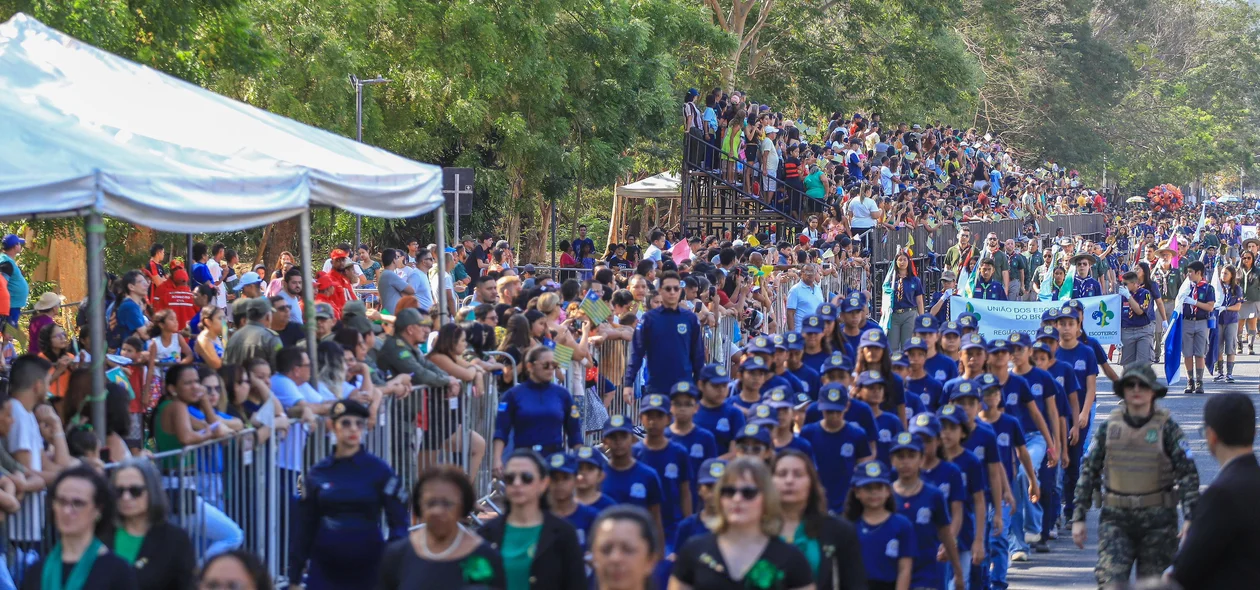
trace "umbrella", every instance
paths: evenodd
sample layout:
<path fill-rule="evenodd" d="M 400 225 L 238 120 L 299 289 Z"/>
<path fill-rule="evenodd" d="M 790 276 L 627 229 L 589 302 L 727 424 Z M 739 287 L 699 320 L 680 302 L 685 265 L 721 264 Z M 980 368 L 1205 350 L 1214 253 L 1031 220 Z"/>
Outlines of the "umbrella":
<path fill-rule="evenodd" d="M 1126 203 L 1146 203 L 1146 198 L 1141 196 L 1133 196 L 1126 200 Z"/>

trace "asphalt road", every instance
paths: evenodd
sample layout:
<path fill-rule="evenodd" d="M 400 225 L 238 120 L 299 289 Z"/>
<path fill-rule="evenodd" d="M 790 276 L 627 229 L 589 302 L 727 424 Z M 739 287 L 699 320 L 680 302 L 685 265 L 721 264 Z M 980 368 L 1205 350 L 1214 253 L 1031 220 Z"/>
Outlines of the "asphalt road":
<path fill-rule="evenodd" d="M 1092 511 L 1088 522 L 1089 537 L 1085 549 L 1077 549 L 1071 541 L 1069 532 L 1061 531 L 1060 539 L 1050 541 L 1051 554 L 1029 554 L 1030 561 L 1011 564 L 1008 576 L 1009 588 L 1024 590 L 1068 590 L 1097 588 L 1092 570 L 1097 558 L 1097 511 Z M 1168 396 L 1158 403 L 1169 409 L 1190 440 L 1192 453 L 1199 471 L 1201 487 L 1211 484 L 1220 467 L 1207 451 L 1206 443 L 1199 431 L 1202 421 L 1202 408 L 1208 397 L 1215 393 L 1232 392 L 1247 393 L 1260 408 L 1260 356 L 1239 356 L 1235 371 L 1236 384 L 1215 383 L 1208 376 L 1204 395 L 1187 396 L 1182 394 L 1186 381 L 1171 388 Z M 1111 383 L 1104 378 L 1099 383 L 1096 419 L 1104 419 L 1116 405 Z M 1155 367 L 1157 375 L 1163 376 L 1165 367 L 1161 364 Z"/>

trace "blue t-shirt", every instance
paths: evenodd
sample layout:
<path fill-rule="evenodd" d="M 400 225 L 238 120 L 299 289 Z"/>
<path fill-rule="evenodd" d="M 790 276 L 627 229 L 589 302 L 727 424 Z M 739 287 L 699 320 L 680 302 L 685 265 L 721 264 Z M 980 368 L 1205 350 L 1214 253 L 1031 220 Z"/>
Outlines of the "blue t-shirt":
<path fill-rule="evenodd" d="M 893 583 L 897 580 L 898 568 L 898 559 L 905 557 L 914 558 L 916 549 L 914 526 L 907 518 L 899 514 L 892 514 L 889 518 L 879 525 L 872 526 L 860 518 L 856 524 L 864 565 L 868 580 Z"/>
<path fill-rule="evenodd" d="M 894 311 L 898 311 L 908 309 L 918 310 L 917 298 L 924 295 L 923 285 L 918 277 L 912 275 L 908 275 L 904 278 L 894 277 L 893 282 L 893 307 Z"/>
<path fill-rule="evenodd" d="M 678 549 L 682 548 L 691 538 L 707 534 L 711 532 L 700 517 L 698 509 L 697 512 L 683 519 L 678 525 L 676 530 L 674 548 Z"/>
<path fill-rule="evenodd" d="M 801 382 L 805 385 L 804 391 L 808 394 L 811 400 L 816 400 L 820 386 L 820 375 L 818 371 L 807 364 L 803 364 L 799 369 L 789 369 L 789 372 Z"/>
<path fill-rule="evenodd" d="M 123 299 L 117 310 L 116 318 L 119 331 L 126 337 L 130 336 L 145 325 L 145 319 L 143 311 L 135 301 L 128 297 Z"/>
<path fill-rule="evenodd" d="M 908 406 L 912 397 L 919 399 L 922 405 L 930 409 L 934 412 L 939 406 L 939 401 L 943 393 L 943 382 L 934 378 L 930 374 L 918 379 L 906 379 L 906 389 L 907 393 L 906 397 Z"/>
<path fill-rule="evenodd" d="M 1032 366 L 1029 372 L 1021 375 L 1028 384 L 1034 403 L 1046 423 L 1047 428 L 1054 434 L 1056 425 L 1050 423 L 1050 416 L 1047 410 L 1047 403 L 1057 404 L 1058 396 L 1058 391 L 1054 377 L 1049 372 Z M 1018 416 L 1024 432 L 1037 433 L 1041 432 L 1026 409 Z"/>
<path fill-rule="evenodd" d="M 206 264 L 202 263 L 195 263 L 192 267 L 190 275 L 191 281 L 190 286 L 194 287 L 203 284 L 211 285 L 214 284 L 214 280 Z"/>
<path fill-rule="evenodd" d="M 800 437 L 810 442 L 813 447 L 825 451 L 815 455 L 815 462 L 821 483 L 826 491 L 828 510 L 838 513 L 842 512 L 854 469 L 856 464 L 871 455 L 868 435 L 859 425 L 846 422 L 842 428 L 835 432 L 828 432 L 820 422 L 806 425 L 801 431 Z"/>
<path fill-rule="evenodd" d="M 872 443 L 878 441 L 878 430 L 873 411 L 869 405 L 865 402 L 855 398 L 850 398 L 844 417 L 846 422 L 854 423 L 861 427 Z M 821 412 L 819 409 L 818 414 L 818 419 L 821 420 Z"/>
<path fill-rule="evenodd" d="M 677 523 L 683 519 L 681 485 L 691 482 L 690 458 L 686 449 L 677 443 L 670 442 L 661 450 L 650 450 L 643 441 L 634 445 L 633 452 L 638 465 L 646 465 L 654 470 L 660 483 L 661 518 L 667 544 L 672 546 Z"/>
<path fill-rule="evenodd" d="M 594 502 L 586 505 L 596 510 L 597 513 L 602 511 L 607 508 L 617 505 L 617 502 L 612 498 L 606 494 L 601 493 L 598 499 Z"/>
<path fill-rule="evenodd" d="M 936 587 L 942 577 L 942 568 L 936 557 L 940 544 L 938 530 L 942 527 L 948 527 L 950 523 L 950 516 L 945 495 L 930 483 L 925 481 L 920 491 L 912 496 L 902 496 L 894 492 L 894 501 L 898 513 L 911 521 L 915 531 L 916 543 L 911 587 L 920 588 Z"/>
<path fill-rule="evenodd" d="M 605 478 L 602 485 L 602 492 L 616 503 L 634 505 L 645 509 L 662 504 L 662 483 L 655 470 L 637 460 L 629 469 L 619 470 L 609 465 L 605 467 Z M 665 510 L 661 509 L 662 519 L 665 519 Z"/>
<path fill-rule="evenodd" d="M 1084 410 L 1086 399 L 1087 377 L 1099 375 L 1099 367 L 1096 354 L 1086 342 L 1078 342 L 1074 349 L 1066 349 L 1060 346 L 1056 352 L 1056 358 L 1065 363 L 1071 368 L 1076 378 L 1078 389 L 1078 401 Z M 1092 412 L 1089 412 L 1089 419 L 1092 423 Z M 1069 427 L 1073 421 L 1069 421 Z"/>
<path fill-rule="evenodd" d="M 891 447 L 897 435 L 905 429 L 898 415 L 886 412 L 874 417 L 876 437 L 876 458 L 886 464 L 891 464 Z"/>
<path fill-rule="evenodd" d="M 774 451 L 777 453 L 786 449 L 794 449 L 806 454 L 811 460 L 815 460 L 815 455 L 813 447 L 811 443 L 799 436 L 794 436 L 786 446 L 775 446 Z"/>
<path fill-rule="evenodd" d="M 928 375 L 940 383 L 943 384 L 957 377 L 958 375 L 958 362 L 946 355 L 939 353 L 935 355 L 927 358 L 925 362 L 925 369 Z M 939 408 L 933 408 L 934 411 Z"/>
<path fill-rule="evenodd" d="M 910 393 L 907 389 L 907 393 L 905 396 L 905 403 L 907 423 L 914 415 L 925 412 L 927 407 L 918 394 Z"/>
<path fill-rule="evenodd" d="M 1022 429 L 1018 420 L 1008 414 L 1003 413 L 996 421 L 988 423 L 996 433 L 996 437 L 999 460 L 1006 472 L 1007 480 L 1014 485 L 1015 477 L 1015 467 L 1018 460 L 1016 449 L 1026 444 Z"/>
<path fill-rule="evenodd" d="M 964 451 L 949 461 L 961 472 L 962 480 L 965 490 L 963 501 L 963 522 L 960 528 L 958 542 L 959 548 L 970 548 L 975 538 L 975 508 L 974 503 L 975 493 L 985 493 L 986 470 L 980 459 L 973 453 L 969 451 Z"/>
<path fill-rule="evenodd" d="M 816 373 L 821 374 L 824 363 L 830 358 L 831 354 L 824 349 L 817 353 L 805 353 L 802 358 L 803 365 L 811 369 Z M 811 392 L 815 397 L 817 394 L 817 386 Z"/>
<path fill-rule="evenodd" d="M 969 500 L 962 473 L 958 466 L 948 461 L 939 461 L 934 469 L 922 469 L 920 475 L 923 480 L 931 484 L 941 491 L 949 505 L 955 502 L 963 503 Z"/>
<path fill-rule="evenodd" d="M 1013 373 L 1008 373 L 1007 381 L 1002 387 L 1003 403 L 1007 414 L 1021 421 L 1026 418 L 1031 422 L 1031 415 L 1027 412 L 1026 403 L 1035 401 L 1028 383 L 1024 378 Z"/>
<path fill-rule="evenodd" d="M 578 504 L 576 510 L 571 514 L 562 518 L 575 528 L 579 542 L 584 551 L 587 549 L 587 543 L 590 529 L 598 515 L 600 510 L 588 505 Z"/>
<path fill-rule="evenodd" d="M 709 408 L 700 404 L 693 420 L 696 425 L 710 432 L 714 436 L 718 455 L 725 454 L 729 449 L 735 433 L 741 432 L 747 420 L 741 409 L 729 403 L 724 403 L 716 408 Z"/>
<path fill-rule="evenodd" d="M 698 512 L 701 508 L 701 501 L 699 495 L 699 485 L 695 484 L 701 464 L 708 459 L 715 458 L 720 455 L 714 435 L 706 429 L 693 424 L 693 428 L 685 435 L 679 435 L 667 428 L 665 434 L 671 441 L 680 445 L 686 450 L 689 457 L 689 469 L 691 485 L 693 512 Z"/>
<path fill-rule="evenodd" d="M 997 436 L 995 430 L 988 424 L 978 419 L 973 426 L 972 431 L 962 445 L 976 455 L 985 465 L 999 462 L 997 447 Z M 985 490 L 989 490 L 989 483 L 986 478 L 984 482 Z"/>

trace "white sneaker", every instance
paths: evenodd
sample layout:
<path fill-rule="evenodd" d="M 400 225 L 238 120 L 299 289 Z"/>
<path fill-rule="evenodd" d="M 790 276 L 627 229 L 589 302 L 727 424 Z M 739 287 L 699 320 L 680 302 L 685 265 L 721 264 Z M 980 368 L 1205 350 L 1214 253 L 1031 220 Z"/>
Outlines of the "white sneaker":
<path fill-rule="evenodd" d="M 1051 540 L 1057 540 L 1059 537 L 1057 528 L 1051 528 L 1050 533 L 1049 531 L 1049 536 Z"/>
<path fill-rule="evenodd" d="M 1014 562 L 1024 562 L 1028 561 L 1028 556 L 1026 552 L 1021 551 L 1017 551 L 1012 554 L 1011 559 Z"/>
<path fill-rule="evenodd" d="M 1031 533 L 1025 532 L 1024 538 L 1026 543 L 1036 543 L 1041 541 L 1041 535 L 1038 533 Z"/>

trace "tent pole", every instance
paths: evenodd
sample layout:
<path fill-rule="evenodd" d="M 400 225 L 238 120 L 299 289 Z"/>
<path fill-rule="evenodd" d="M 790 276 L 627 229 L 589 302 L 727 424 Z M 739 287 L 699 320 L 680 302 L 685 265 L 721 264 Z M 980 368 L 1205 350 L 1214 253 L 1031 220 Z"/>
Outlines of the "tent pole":
<path fill-rule="evenodd" d="M 314 273 L 312 265 L 311 238 L 311 220 L 312 212 L 309 207 L 300 214 L 300 221 L 299 236 L 301 252 L 301 261 L 303 284 L 303 326 L 306 332 L 306 347 L 311 367 L 311 376 L 317 376 L 317 349 L 318 343 L 316 329 L 314 294 Z"/>
<path fill-rule="evenodd" d="M 103 219 L 99 212 L 93 210 L 85 219 L 86 239 L 88 259 L 87 272 L 91 360 L 91 377 L 92 393 L 95 399 L 92 404 L 92 421 L 95 432 L 101 445 L 105 445 L 106 423 L 105 401 L 106 383 L 105 369 L 106 343 L 105 333 L 106 327 L 104 301 L 105 286 L 104 281 L 103 250 L 105 229 Z"/>
<path fill-rule="evenodd" d="M 186 238 L 187 256 L 185 259 L 185 269 L 190 273 L 193 262 L 194 239 L 192 234 L 185 234 Z"/>
<path fill-rule="evenodd" d="M 438 278 L 433 296 L 437 303 L 439 312 L 439 326 L 444 325 L 449 321 L 451 314 L 457 310 L 448 310 L 446 286 L 446 265 L 445 261 L 446 253 L 446 212 L 445 205 L 441 204 L 435 212 L 436 218 L 436 230 L 437 249 L 436 260 L 438 272 Z"/>

